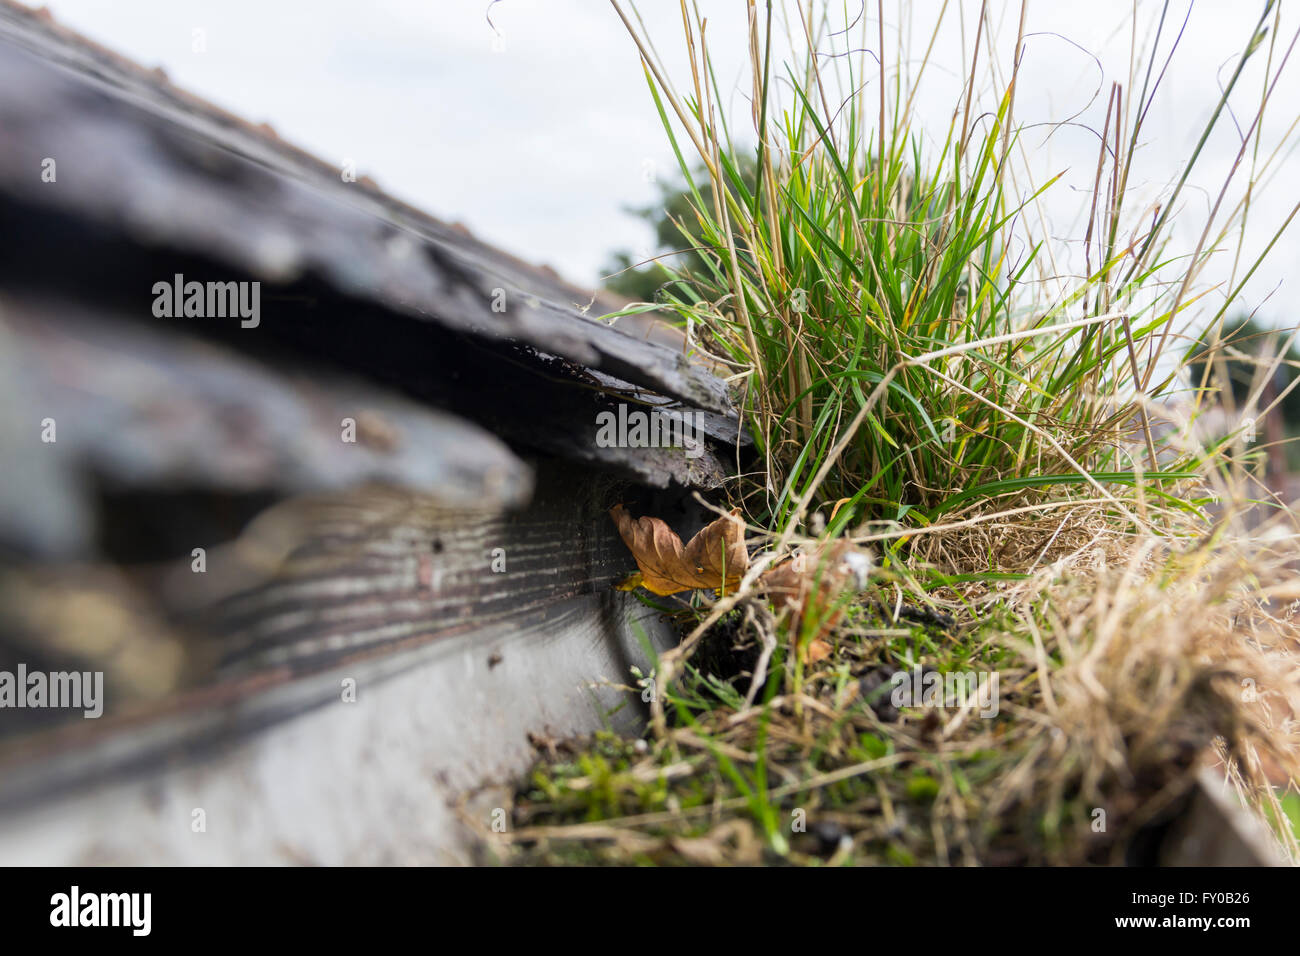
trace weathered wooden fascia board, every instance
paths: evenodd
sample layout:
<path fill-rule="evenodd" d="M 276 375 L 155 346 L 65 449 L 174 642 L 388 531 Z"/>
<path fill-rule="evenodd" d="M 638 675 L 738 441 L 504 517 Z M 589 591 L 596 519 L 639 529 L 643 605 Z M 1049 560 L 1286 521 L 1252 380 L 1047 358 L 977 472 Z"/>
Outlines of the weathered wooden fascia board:
<path fill-rule="evenodd" d="M 383 482 L 418 492 L 448 507 L 503 510 L 527 504 L 533 488 L 532 470 L 503 441 L 480 426 L 369 383 L 299 362 L 291 368 L 275 366 L 224 346 L 52 300 L 17 299 L 0 294 L 0 446 L 5 464 L 5 480 L 0 483 L 0 541 L 18 552 L 48 558 L 95 557 L 95 484 L 126 492 L 212 491 L 228 495 L 263 493 L 281 497 L 348 488 L 368 482 Z"/>
<path fill-rule="evenodd" d="M 627 650 L 639 633 L 657 648 L 673 642 L 671 622 L 611 585 L 635 567 L 606 512 L 611 501 L 626 500 L 670 519 L 686 535 L 707 517 L 678 491 L 664 501 L 618 482 L 582 483 L 574 466 L 552 461 L 538 463 L 538 490 L 526 509 L 508 515 L 441 508 L 429 497 L 376 488 L 284 502 L 227 546 L 212 546 L 205 573 L 193 574 L 188 558 L 131 571 L 86 565 L 0 566 L 0 665 L 37 661 L 37 669 L 103 672 L 103 715 L 90 720 L 73 711 L 5 711 L 0 726 L 0 813 L 191 760 L 263 735 L 266 727 L 340 703 L 340 679 L 353 676 L 369 696 L 387 697 L 382 681 L 415 666 L 439 686 L 464 681 L 463 692 L 431 705 L 451 728 L 482 720 L 487 713 L 525 707 L 533 716 L 532 731 L 572 729 L 575 714 L 588 713 L 580 699 L 564 695 L 547 708 L 554 682 L 518 699 L 488 691 L 493 673 L 519 653 L 535 665 L 539 651 L 548 658 L 547 674 L 564 674 L 572 686 L 600 678 L 626 683 L 628 663 L 645 661 Z M 453 647 L 464 668 L 448 665 L 437 647 Z M 466 714 L 457 709 L 467 694 L 476 702 Z M 607 662 L 614 653 L 627 659 L 617 667 Z M 489 752 L 465 773 L 493 760 Z"/>
<path fill-rule="evenodd" d="M 490 829 L 492 809 L 508 806 L 508 790 L 461 810 L 461 797 L 488 782 L 504 784 L 525 772 L 536 756 L 528 735 L 562 738 L 609 728 L 631 732 L 641 718 L 639 697 L 619 692 L 613 685 L 627 682 L 629 665 L 649 668 L 645 645 L 663 651 L 675 637 L 659 616 L 615 592 L 572 598 L 547 610 L 368 662 L 336 667 L 244 702 L 188 712 L 34 763 L 0 769 L 0 865 L 396 865 L 474 863 L 474 831 Z M 356 681 L 356 703 L 341 701 L 340 686 L 346 678 Z M 235 726 L 257 728 L 257 732 L 231 737 Z M 204 831 L 195 832 L 196 810 L 203 810 Z"/>
<path fill-rule="evenodd" d="M 103 58 L 89 68 L 90 53 L 7 6 L 0 9 L 0 193 L 36 207 L 61 210 L 126 232 L 138 242 L 208 257 L 264 281 L 286 283 L 306 275 L 316 276 L 341 292 L 479 338 L 514 340 L 652 389 L 699 408 L 727 415 L 733 412 L 725 384 L 681 354 L 630 336 L 539 295 L 539 283 L 501 258 L 410 213 L 398 214 L 375 197 L 375 191 L 327 174 L 323 164 L 296 163 L 248 126 L 234 126 L 123 73 Z M 45 159 L 55 160 L 56 181 L 42 181 Z"/>
<path fill-rule="evenodd" d="M 0 541 L 21 553 L 60 558 L 91 557 L 95 522 L 86 517 L 101 486 L 135 494 L 202 491 L 231 495 L 263 493 L 281 497 L 381 481 L 434 497 L 450 507 L 505 509 L 525 504 L 531 488 L 529 469 L 508 446 L 563 457 L 603 471 L 613 470 L 650 486 L 714 487 L 723 480 L 727 467 L 717 444 L 736 437 L 722 417 L 699 413 L 707 443 L 696 458 L 677 448 L 600 447 L 596 442 L 598 413 L 617 408 L 617 380 L 605 377 L 593 384 L 590 373 L 566 363 L 465 346 L 387 313 L 355 316 L 372 330 L 362 341 L 353 336 L 321 357 L 309 352 L 322 339 L 320 319 L 286 322 L 296 332 L 269 350 L 260 330 L 232 327 L 223 338 L 197 337 L 203 320 L 158 321 L 123 313 L 120 302 L 92 305 L 32 294 L 0 294 L 0 443 L 8 479 L 0 488 Z M 657 406 L 666 400 L 629 387 L 628 401 Z M 337 369 L 337 352 L 347 350 L 352 367 L 346 374 Z M 58 441 L 47 444 L 41 422 L 52 420 Z"/>
<path fill-rule="evenodd" d="M 644 389 L 640 389 L 629 383 L 595 370 L 587 370 L 591 379 L 612 395 L 630 398 L 643 405 L 656 410 L 698 413 L 698 423 L 704 436 L 718 446 L 718 457 L 724 461 L 738 451 L 753 448 L 753 436 L 744 428 L 736 414 L 723 415 L 699 409 L 684 408 L 681 403 Z"/>

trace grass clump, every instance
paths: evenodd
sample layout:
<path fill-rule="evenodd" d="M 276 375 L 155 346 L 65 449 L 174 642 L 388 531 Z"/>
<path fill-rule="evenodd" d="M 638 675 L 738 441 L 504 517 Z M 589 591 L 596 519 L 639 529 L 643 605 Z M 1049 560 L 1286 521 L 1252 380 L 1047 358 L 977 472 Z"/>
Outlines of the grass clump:
<path fill-rule="evenodd" d="M 653 96 L 673 145 L 691 203 L 679 226 L 691 252 L 683 273 L 668 266 L 660 298 L 680 315 L 698 348 L 734 371 L 746 419 L 764 456 L 755 488 L 743 489 L 754 519 L 781 528 L 805 498 L 848 499 L 839 521 L 883 519 L 921 527 L 970 502 L 1068 485 L 1104 499 L 1137 482 L 1132 443 L 1138 428 L 1151 459 L 1142 464 L 1142 480 L 1158 487 L 1189 477 L 1197 456 L 1177 447 L 1156 459 L 1158 438 L 1149 431 L 1148 402 L 1176 381 L 1169 368 L 1152 381 L 1174 320 L 1189 301 L 1179 285 L 1159 281 L 1171 218 L 1160 215 L 1136 251 L 1122 242 L 1123 188 L 1147 109 L 1138 108 L 1130 130 L 1107 129 L 1099 169 L 1108 168 L 1115 192 L 1108 203 L 1098 188 L 1088 222 L 1089 269 L 1046 298 L 1055 275 L 1045 223 L 1037 235 L 1030 214 L 1056 180 L 1012 194 L 1010 173 L 1021 142 L 1013 123 L 1014 73 L 987 111 L 977 107 L 974 71 L 938 148 L 928 148 L 912 110 L 928 61 L 907 88 L 899 70 L 873 72 L 867 52 L 838 54 L 828 14 L 799 10 L 807 41 L 802 60 L 778 67 L 770 56 L 773 9 L 751 15 L 753 145 L 744 146 L 725 120 L 702 24 L 687 30 L 693 85 L 684 96 L 669 82 L 649 40 L 636 33 Z M 696 151 L 703 181 L 682 150 Z M 1204 262 L 1204 253 L 1186 267 L 1192 276 Z"/>
<path fill-rule="evenodd" d="M 634 13 L 614 4 L 633 36 L 690 200 L 679 227 L 692 252 L 685 267 L 666 265 L 659 299 L 679 315 L 696 356 L 728 370 L 758 452 L 727 491 L 748 518 L 755 559 L 735 592 L 674 606 L 684 640 L 656 661 L 649 734 L 636 742 L 605 736 L 544 759 L 518 795 L 514 828 L 499 850 L 522 862 L 903 864 L 1143 862 L 1143 836 L 1178 812 L 1197 774 L 1209 766 L 1275 827 L 1281 849 L 1296 854 L 1296 836 L 1281 823 L 1299 776 L 1296 593 L 1290 563 L 1297 532 L 1289 513 L 1242 515 L 1264 493 L 1235 424 L 1209 439 L 1196 426 L 1201 410 L 1218 403 L 1212 378 L 1226 312 L 1259 262 L 1237 262 L 1221 309 L 1201 313 L 1199 278 L 1211 254 L 1244 232 L 1255 185 L 1278 154 L 1262 157 L 1257 143 L 1275 78 L 1289 56 L 1272 3 L 1243 32 L 1241 52 L 1188 162 L 1154 203 L 1139 207 L 1129 188 L 1136 149 L 1175 41 L 1162 13 L 1144 60 L 1135 46 L 1129 87 L 1112 87 L 1082 236 L 1084 271 L 1069 275 L 1040 203 L 1057 179 L 1026 186 L 1023 134 L 1014 120 L 1024 14 L 1005 78 L 987 47 L 988 9 L 981 8 L 964 88 L 940 137 L 928 137 L 915 111 L 930 52 L 911 79 L 885 38 L 884 15 L 835 18 L 836 8 L 749 6 L 748 132 L 730 124 L 701 19 L 682 3 L 690 85 L 676 89 Z M 1236 117 L 1253 176 L 1245 200 L 1225 206 L 1226 182 L 1192 250 L 1174 250 L 1172 228 L 1190 173 L 1252 58 L 1266 58 L 1264 91 L 1253 117 Z M 843 554 L 872 555 L 871 582 L 845 589 L 823 629 L 762 591 L 761 574 L 794 555 Z M 950 689 L 996 677 L 994 706 Z M 929 680 L 939 696 L 895 693 Z M 1259 356 L 1263 382 L 1283 360 Z"/>

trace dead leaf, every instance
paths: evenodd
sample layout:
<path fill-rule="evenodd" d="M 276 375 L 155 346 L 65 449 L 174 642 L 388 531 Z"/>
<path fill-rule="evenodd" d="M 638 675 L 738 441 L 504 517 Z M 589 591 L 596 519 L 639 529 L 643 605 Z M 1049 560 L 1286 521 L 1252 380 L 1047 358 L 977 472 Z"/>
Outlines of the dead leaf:
<path fill-rule="evenodd" d="M 711 839 L 700 838 L 675 837 L 669 840 L 670 847 L 687 861 L 694 864 L 708 866 L 718 866 L 723 864 L 726 859 L 723 846 Z"/>
<path fill-rule="evenodd" d="M 790 616 L 788 633 L 796 637 L 808 630 L 811 635 L 803 649 L 804 659 L 809 664 L 828 657 L 833 648 L 824 639 L 844 616 L 846 606 L 842 599 L 847 590 L 857 588 L 855 568 L 867 559 L 846 541 L 839 540 L 823 549 L 799 555 L 763 573 L 758 580 L 777 611 L 786 610 Z"/>
<path fill-rule="evenodd" d="M 832 646 L 827 642 L 819 638 L 815 638 L 808 644 L 805 657 L 806 663 L 810 664 L 815 663 L 829 656 L 832 652 Z"/>
<path fill-rule="evenodd" d="M 648 516 L 633 519 L 619 503 L 609 511 L 641 572 L 641 585 L 653 593 L 663 596 L 689 590 L 729 588 L 738 584 L 748 567 L 748 555 L 744 543 L 744 526 L 739 517 L 739 508 L 717 519 L 701 530 L 684 547 L 680 538 L 662 520 Z"/>

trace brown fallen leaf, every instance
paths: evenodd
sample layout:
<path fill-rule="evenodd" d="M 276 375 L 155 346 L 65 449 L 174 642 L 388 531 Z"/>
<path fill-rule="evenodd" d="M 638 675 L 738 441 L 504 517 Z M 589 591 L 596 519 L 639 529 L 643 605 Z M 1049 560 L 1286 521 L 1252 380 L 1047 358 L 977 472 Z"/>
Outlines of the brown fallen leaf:
<path fill-rule="evenodd" d="M 801 650 L 805 663 L 814 663 L 831 655 L 832 647 L 825 639 L 843 617 L 847 606 L 841 601 L 847 589 L 858 589 L 863 582 L 856 580 L 863 573 L 870 560 L 846 541 L 840 540 L 814 552 L 799 555 L 763 573 L 758 580 L 777 611 L 786 610 L 790 616 L 789 633 L 796 638 L 808 632 L 807 642 Z"/>
<path fill-rule="evenodd" d="M 662 520 L 648 516 L 633 518 L 619 503 L 609 511 L 641 572 L 641 585 L 655 594 L 663 596 L 695 589 L 726 589 L 738 584 L 748 567 L 748 555 L 744 542 L 744 526 L 739 517 L 739 508 L 717 519 L 698 532 L 686 545 Z"/>
<path fill-rule="evenodd" d="M 816 638 L 808 643 L 805 654 L 805 662 L 809 664 L 815 663 L 829 656 L 833 650 L 832 646 L 827 642 L 819 638 Z"/>

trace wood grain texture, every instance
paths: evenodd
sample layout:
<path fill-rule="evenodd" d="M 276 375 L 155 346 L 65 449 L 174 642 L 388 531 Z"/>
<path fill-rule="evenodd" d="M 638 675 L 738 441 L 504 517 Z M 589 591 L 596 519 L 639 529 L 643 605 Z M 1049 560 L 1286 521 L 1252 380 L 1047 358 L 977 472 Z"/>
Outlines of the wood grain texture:
<path fill-rule="evenodd" d="M 193 574 L 188 558 L 130 569 L 68 565 L 0 567 L 0 591 L 7 613 L 0 627 L 0 668 L 33 659 L 48 670 L 103 670 L 108 688 L 103 717 L 93 721 L 59 711 L 24 712 L 40 723 L 22 727 L 11 710 L 0 724 L 0 806 L 28 801 L 49 788 L 139 772 L 166 760 L 194 759 L 338 698 L 338 683 L 320 683 L 321 674 L 340 672 L 377 674 L 401 671 L 405 654 L 479 633 L 551 633 L 558 653 L 582 661 L 601 626 L 622 634 L 642 608 L 632 595 L 612 590 L 612 584 L 636 567 L 605 512 L 611 502 L 627 499 L 672 518 L 685 534 L 703 525 L 704 511 L 680 495 L 654 494 L 553 461 L 537 461 L 537 491 L 528 507 L 514 513 L 449 509 L 432 497 L 381 487 L 288 500 L 266 511 L 239 537 L 210 551 L 205 573 Z M 145 682 L 141 661 L 179 653 L 179 662 Z M 562 640 L 564 615 L 576 615 L 586 636 L 576 646 Z M 659 620 L 652 629 L 663 642 L 668 624 Z"/>

